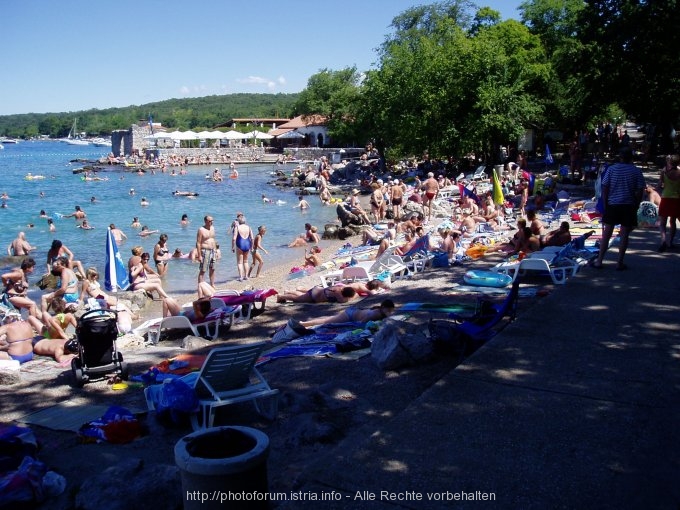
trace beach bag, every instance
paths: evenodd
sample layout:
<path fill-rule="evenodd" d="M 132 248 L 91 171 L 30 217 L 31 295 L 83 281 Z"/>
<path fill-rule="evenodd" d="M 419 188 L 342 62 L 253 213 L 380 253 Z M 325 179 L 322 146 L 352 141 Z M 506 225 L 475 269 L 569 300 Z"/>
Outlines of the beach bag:
<path fill-rule="evenodd" d="M 313 333 L 313 330 L 308 329 L 300 325 L 299 321 L 290 318 L 285 324 L 276 330 L 272 338 L 272 343 L 281 343 L 296 339 L 302 336 L 308 335 Z"/>
<path fill-rule="evenodd" d="M 449 262 L 448 255 L 445 251 L 441 253 L 437 253 L 434 257 L 432 261 L 432 266 L 435 267 L 449 267 Z"/>

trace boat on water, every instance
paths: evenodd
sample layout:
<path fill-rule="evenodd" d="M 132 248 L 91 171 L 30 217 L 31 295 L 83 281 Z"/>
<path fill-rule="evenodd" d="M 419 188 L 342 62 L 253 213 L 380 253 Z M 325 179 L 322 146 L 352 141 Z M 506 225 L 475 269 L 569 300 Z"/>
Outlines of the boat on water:
<path fill-rule="evenodd" d="M 61 140 L 70 145 L 79 145 L 83 146 L 86 145 L 90 145 L 89 141 L 80 137 L 77 131 L 77 118 L 75 118 L 72 127 L 68 134 L 67 138 Z"/>
<path fill-rule="evenodd" d="M 2 138 L 0 138 L 0 145 L 7 144 L 17 144 L 19 141 L 16 139 L 4 137 Z"/>
<path fill-rule="evenodd" d="M 4 149 L 4 144 L 3 146 L 0 142 L 0 150 Z"/>
<path fill-rule="evenodd" d="M 91 140 L 92 144 L 98 147 L 111 147 L 112 143 L 110 139 L 102 138 L 103 137 L 98 137 Z"/>
<path fill-rule="evenodd" d="M 45 179 L 45 176 L 43 175 L 34 175 L 30 172 L 25 175 L 25 180 L 41 180 Z"/>

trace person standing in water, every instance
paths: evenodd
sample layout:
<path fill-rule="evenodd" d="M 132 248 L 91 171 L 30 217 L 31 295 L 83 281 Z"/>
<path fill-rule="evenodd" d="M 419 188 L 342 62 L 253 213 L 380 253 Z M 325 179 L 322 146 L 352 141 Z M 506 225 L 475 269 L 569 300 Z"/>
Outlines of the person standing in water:
<path fill-rule="evenodd" d="M 210 285 L 215 286 L 214 278 L 215 264 L 216 259 L 215 252 L 216 247 L 215 232 L 213 225 L 214 219 L 209 215 L 204 216 L 204 225 L 198 229 L 196 242 L 197 258 L 199 265 L 198 283 L 203 282 L 206 270 L 209 274 Z"/>
<path fill-rule="evenodd" d="M 253 244 L 253 235 L 252 230 L 245 222 L 245 218 L 241 216 L 238 220 L 238 225 L 234 229 L 232 237 L 232 252 L 236 253 L 237 268 L 239 275 L 239 281 L 247 280 L 248 278 L 249 267 L 248 260 L 248 253 L 251 249 Z"/>
<path fill-rule="evenodd" d="M 253 270 L 257 264 L 257 269 L 255 277 L 259 277 L 264 262 L 262 257 L 259 251 L 263 251 L 267 255 L 269 254 L 262 244 L 262 239 L 266 232 L 266 227 L 262 225 L 258 227 L 258 234 L 255 236 L 252 251 L 252 263 L 250 268 L 248 272 L 248 277 L 250 277 Z"/>

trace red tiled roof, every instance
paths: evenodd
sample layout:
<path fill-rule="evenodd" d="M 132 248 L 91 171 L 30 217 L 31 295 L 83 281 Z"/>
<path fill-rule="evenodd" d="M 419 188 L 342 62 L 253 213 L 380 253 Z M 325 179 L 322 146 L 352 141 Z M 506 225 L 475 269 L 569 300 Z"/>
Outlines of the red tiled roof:
<path fill-rule="evenodd" d="M 302 116 L 298 116 L 283 124 L 278 127 L 281 129 L 297 129 L 302 127 L 311 126 L 315 126 L 324 125 L 326 122 L 326 117 L 321 115 L 313 114 L 314 115 Z"/>

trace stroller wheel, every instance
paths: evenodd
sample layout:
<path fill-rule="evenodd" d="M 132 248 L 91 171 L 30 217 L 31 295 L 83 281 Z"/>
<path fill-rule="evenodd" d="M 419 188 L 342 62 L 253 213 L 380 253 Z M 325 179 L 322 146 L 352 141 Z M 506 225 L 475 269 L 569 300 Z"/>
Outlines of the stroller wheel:
<path fill-rule="evenodd" d="M 81 362 L 79 358 L 74 358 L 72 361 L 71 366 L 74 383 L 75 387 L 82 388 L 86 382 L 82 367 Z"/>
<path fill-rule="evenodd" d="M 120 365 L 120 376 L 122 380 L 128 380 L 129 378 L 129 368 L 127 364 L 128 363 L 122 362 Z"/>

